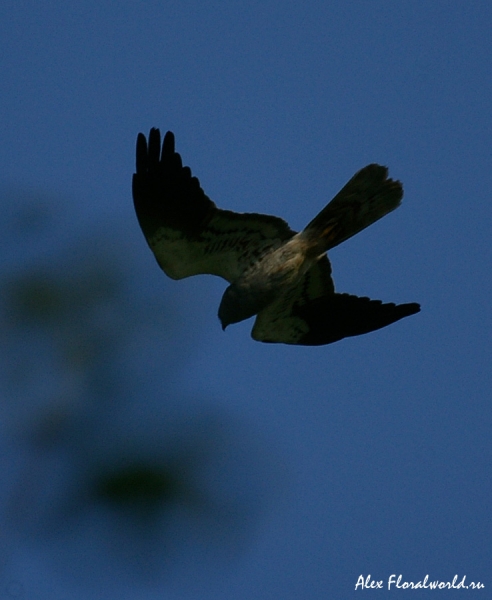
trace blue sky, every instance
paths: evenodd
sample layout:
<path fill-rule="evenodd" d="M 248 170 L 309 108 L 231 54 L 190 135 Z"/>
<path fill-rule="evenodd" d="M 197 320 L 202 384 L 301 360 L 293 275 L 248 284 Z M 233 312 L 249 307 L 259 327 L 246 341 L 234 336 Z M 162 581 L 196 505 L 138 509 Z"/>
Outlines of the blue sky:
<path fill-rule="evenodd" d="M 119 361 L 147 401 L 121 414 L 140 414 L 142 431 L 158 412 L 166 422 L 165 385 L 180 399 L 171 414 L 207 414 L 195 427 L 218 420 L 228 432 L 213 479 L 251 508 L 241 541 L 198 541 L 177 516 L 164 551 L 156 543 L 153 576 L 132 575 L 120 585 L 121 565 L 114 561 L 114 579 L 97 578 L 89 585 L 101 548 L 76 571 L 85 542 L 71 544 L 71 564 L 52 558 L 66 553 L 69 535 L 54 538 L 48 550 L 27 536 L 5 537 L 0 582 L 6 594 L 37 598 L 221 598 L 351 598 L 360 573 L 385 581 L 394 572 L 409 580 L 466 578 L 492 587 L 490 539 L 491 377 L 491 188 L 492 9 L 489 2 L 400 1 L 294 2 L 32 2 L 3 2 L 0 23 L 1 182 L 6 222 L 19 210 L 8 199 L 20 195 L 54 199 L 59 246 L 98 231 L 99 245 L 88 246 L 84 258 L 89 264 L 106 252 L 116 254 L 138 284 L 136 296 L 169 303 L 176 332 L 168 338 L 162 326 L 152 328 L 153 311 L 147 309 L 145 331 Z M 283 216 L 295 230 L 303 227 L 358 169 L 371 162 L 384 163 L 405 187 L 402 207 L 330 253 L 337 290 L 388 301 L 422 303 L 422 312 L 383 330 L 316 349 L 253 343 L 249 320 L 222 332 L 216 314 L 225 282 L 208 276 L 174 282 L 159 271 L 138 227 L 130 198 L 136 134 L 153 126 L 175 131 L 177 149 L 219 207 Z M 6 271 L 42 256 L 49 262 L 53 239 L 25 244 L 3 237 Z M 3 464 L 14 481 L 20 448 L 14 437 Z M 90 521 L 96 539 L 104 539 L 96 520 Z M 399 592 L 365 591 L 374 598 Z M 429 593 L 415 590 L 409 593 L 416 599 Z"/>

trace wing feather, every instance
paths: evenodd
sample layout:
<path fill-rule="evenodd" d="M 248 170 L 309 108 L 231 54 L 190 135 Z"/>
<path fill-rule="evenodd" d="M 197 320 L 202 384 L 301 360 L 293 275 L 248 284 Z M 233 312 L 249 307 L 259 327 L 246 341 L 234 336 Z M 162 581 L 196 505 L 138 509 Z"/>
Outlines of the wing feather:
<path fill-rule="evenodd" d="M 379 329 L 420 311 L 420 306 L 415 303 L 397 305 L 352 295 L 335 293 L 331 277 L 328 259 L 323 258 L 311 268 L 291 294 L 285 296 L 259 313 L 251 334 L 255 340 L 266 342 L 305 345 L 322 345 L 332 343 L 351 336 L 361 335 Z"/>
<path fill-rule="evenodd" d="M 160 133 L 158 129 L 151 129 L 148 142 L 143 134 L 137 135 L 136 172 L 133 177 L 133 195 L 135 208 L 140 225 L 148 243 L 161 267 L 171 278 L 178 279 L 202 273 L 218 275 L 229 281 L 233 281 L 243 273 L 246 268 L 272 247 L 276 247 L 295 234 L 284 220 L 274 216 L 251 213 L 240 213 L 218 209 L 213 201 L 204 193 L 197 178 L 193 176 L 189 167 L 183 167 L 180 155 L 175 152 L 174 134 L 166 132 L 161 150 Z"/>

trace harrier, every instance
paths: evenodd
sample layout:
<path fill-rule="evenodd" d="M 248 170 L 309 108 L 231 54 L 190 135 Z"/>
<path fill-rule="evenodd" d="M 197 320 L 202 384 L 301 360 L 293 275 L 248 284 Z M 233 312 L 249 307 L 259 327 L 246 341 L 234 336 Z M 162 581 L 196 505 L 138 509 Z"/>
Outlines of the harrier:
<path fill-rule="evenodd" d="M 335 292 L 327 251 L 343 242 L 399 206 L 403 193 L 401 183 L 388 178 L 388 168 L 372 163 L 357 172 L 325 208 L 299 233 L 292 230 L 282 218 L 254 213 L 238 213 L 217 208 L 203 191 L 197 178 L 192 176 L 190 168 L 183 165 L 180 155 L 176 152 L 173 132 L 167 132 L 161 147 L 160 130 L 152 128 L 148 140 L 142 133 L 138 134 L 136 149 L 136 172 L 133 177 L 133 195 L 136 212 L 142 231 L 160 266 L 170 278 L 179 279 L 198 274 L 212 274 L 224 278 L 229 284 L 220 303 L 218 314 L 223 328 L 256 315 L 251 337 L 258 341 L 305 345 L 323 345 L 381 328 L 420 311 L 417 303 L 396 304 Z"/>

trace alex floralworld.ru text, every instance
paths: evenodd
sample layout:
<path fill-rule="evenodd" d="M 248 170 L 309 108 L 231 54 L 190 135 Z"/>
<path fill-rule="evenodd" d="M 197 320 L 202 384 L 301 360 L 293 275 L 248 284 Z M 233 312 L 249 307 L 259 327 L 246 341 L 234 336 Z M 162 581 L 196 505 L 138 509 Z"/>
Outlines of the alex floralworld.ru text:
<path fill-rule="evenodd" d="M 485 585 L 479 582 L 472 582 L 466 583 L 466 574 L 458 583 L 458 575 L 455 575 L 452 581 L 441 581 L 437 580 L 429 581 L 429 575 L 426 575 L 424 579 L 416 582 L 410 581 L 402 581 L 403 577 L 401 574 L 397 577 L 394 573 L 388 578 L 387 585 L 387 590 L 396 589 L 484 589 Z M 357 582 L 355 586 L 355 590 L 364 589 L 383 589 L 384 585 L 384 580 L 372 580 L 370 574 L 365 577 L 361 574 L 358 578 Z"/>

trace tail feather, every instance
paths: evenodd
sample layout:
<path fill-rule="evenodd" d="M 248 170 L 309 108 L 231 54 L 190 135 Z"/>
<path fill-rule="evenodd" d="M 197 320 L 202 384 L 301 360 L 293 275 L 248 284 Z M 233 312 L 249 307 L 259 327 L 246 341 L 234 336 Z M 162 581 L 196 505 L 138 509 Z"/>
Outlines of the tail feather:
<path fill-rule="evenodd" d="M 399 206 L 403 195 L 403 189 L 400 182 L 388 178 L 388 171 L 386 167 L 375 164 L 370 164 L 357 172 L 331 201 L 306 227 L 302 233 L 312 239 L 316 239 L 320 246 L 320 252 L 324 252 L 338 245 L 378 220 Z"/>

